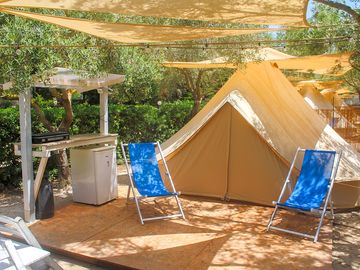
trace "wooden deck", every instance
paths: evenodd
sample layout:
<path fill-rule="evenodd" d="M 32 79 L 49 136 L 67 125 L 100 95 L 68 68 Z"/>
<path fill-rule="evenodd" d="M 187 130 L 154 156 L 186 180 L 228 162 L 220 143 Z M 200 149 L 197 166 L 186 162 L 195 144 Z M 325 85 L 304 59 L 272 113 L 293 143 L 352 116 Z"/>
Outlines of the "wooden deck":
<path fill-rule="evenodd" d="M 272 210 L 271 208 L 235 203 L 229 203 L 201 198 L 184 196 L 181 199 L 187 219 L 186 221 L 179 219 L 149 222 L 144 225 L 140 224 L 134 204 L 127 205 L 125 198 L 125 186 L 120 186 L 120 198 L 102 206 L 92 206 L 76 203 L 72 203 L 56 211 L 55 217 L 47 220 L 40 221 L 32 225 L 31 229 L 43 246 L 53 251 L 85 260 L 110 269 L 136 268 L 141 269 L 300 269 L 331 269 L 332 229 L 330 222 L 326 222 L 317 244 L 309 240 L 274 232 L 266 233 L 266 226 Z M 312 231 L 314 218 L 302 215 L 283 214 L 278 221 L 284 226 Z M 167 209 L 174 210 L 175 204 L 169 199 L 160 199 L 156 203 L 148 202 L 143 209 L 148 212 L 163 212 Z M 291 222 L 286 221 L 286 217 L 291 217 Z"/>

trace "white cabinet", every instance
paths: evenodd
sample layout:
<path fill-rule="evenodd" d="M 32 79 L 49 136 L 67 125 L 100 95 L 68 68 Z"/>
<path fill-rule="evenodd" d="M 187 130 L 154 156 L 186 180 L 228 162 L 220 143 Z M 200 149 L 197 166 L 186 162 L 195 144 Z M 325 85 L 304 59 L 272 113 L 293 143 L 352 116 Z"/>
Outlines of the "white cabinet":
<path fill-rule="evenodd" d="M 84 203 L 98 205 L 105 203 L 113 199 L 117 198 L 118 191 L 117 190 L 117 178 L 116 159 L 115 146 L 105 146 L 94 148 L 89 147 L 79 148 L 75 148 L 70 150 L 73 196 L 73 201 Z"/>

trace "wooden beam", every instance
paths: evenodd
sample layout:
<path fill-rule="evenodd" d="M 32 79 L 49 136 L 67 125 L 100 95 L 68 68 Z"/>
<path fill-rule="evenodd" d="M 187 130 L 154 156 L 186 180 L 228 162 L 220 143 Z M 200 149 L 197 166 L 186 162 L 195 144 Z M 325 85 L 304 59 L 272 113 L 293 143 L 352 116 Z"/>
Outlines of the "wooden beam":
<path fill-rule="evenodd" d="M 34 185 L 34 195 L 35 201 L 37 197 L 39 192 L 40 188 L 44 173 L 45 172 L 48 159 L 48 157 L 42 157 L 40 161 L 40 163 L 37 172 Z"/>
<path fill-rule="evenodd" d="M 27 89 L 19 94 L 20 127 L 21 149 L 22 171 L 23 190 L 24 208 L 24 217 L 25 221 L 29 222 L 33 222 L 35 219 L 35 210 L 34 187 L 33 171 L 32 152 L 32 147 L 31 114 L 31 89 Z"/>

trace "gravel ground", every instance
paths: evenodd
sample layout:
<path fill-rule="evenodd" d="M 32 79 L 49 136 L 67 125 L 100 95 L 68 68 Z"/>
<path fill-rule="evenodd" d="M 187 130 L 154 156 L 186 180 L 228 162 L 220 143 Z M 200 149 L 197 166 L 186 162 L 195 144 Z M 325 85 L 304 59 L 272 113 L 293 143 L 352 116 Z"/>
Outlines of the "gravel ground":
<path fill-rule="evenodd" d="M 339 270 L 356 269 L 360 269 L 360 210 L 358 209 L 357 211 L 353 211 L 346 213 L 341 213 L 336 214 L 334 223 L 333 238 L 333 269 Z"/>
<path fill-rule="evenodd" d="M 335 216 L 333 236 L 333 269 L 340 270 L 360 269 L 360 209 L 349 212 L 341 213 L 336 213 Z M 12 217 L 23 216 L 22 192 L 17 191 L 13 191 L 0 194 L 0 214 L 6 215 Z M 53 257 L 65 270 L 83 270 L 87 269 L 96 270 L 103 270 L 105 269 L 90 264 L 71 259 L 60 255 L 54 254 Z M 71 188 L 67 189 L 61 190 L 54 190 L 55 200 L 55 204 L 57 208 L 60 208 L 71 201 Z"/>

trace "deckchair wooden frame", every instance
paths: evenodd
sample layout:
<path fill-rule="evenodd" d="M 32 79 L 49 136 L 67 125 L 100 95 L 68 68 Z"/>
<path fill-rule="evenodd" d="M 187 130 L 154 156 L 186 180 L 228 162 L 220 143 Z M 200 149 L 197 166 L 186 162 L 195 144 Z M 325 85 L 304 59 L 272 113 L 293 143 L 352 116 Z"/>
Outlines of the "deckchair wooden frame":
<path fill-rule="evenodd" d="M 135 181 L 131 170 L 130 169 L 130 164 L 127 158 L 125 149 L 129 144 L 121 142 L 121 147 L 126 167 L 129 178 L 129 186 L 127 194 L 127 200 L 130 201 L 130 192 L 132 192 L 141 224 L 144 224 L 145 221 L 174 218 L 179 217 L 185 218 L 181 203 L 178 196 L 180 194 L 176 190 L 169 170 L 161 148 L 159 142 L 153 143 L 152 144 L 158 147 L 160 155 L 164 165 L 165 169 L 165 174 L 167 177 L 172 189 L 174 194 L 172 194 L 165 196 L 137 196 L 135 189 Z M 176 214 L 159 216 L 144 218 L 141 212 L 140 201 L 147 198 L 158 198 L 161 197 L 174 197 L 179 209 L 179 213 Z"/>
<path fill-rule="evenodd" d="M 320 218 L 315 234 L 313 235 L 303 233 L 274 226 L 272 224 L 277 212 L 280 208 L 288 210 L 301 212 L 306 213 L 308 212 L 303 210 L 287 207 L 280 204 L 287 188 L 289 189 L 290 193 L 292 193 L 292 188 L 290 178 L 296 162 L 299 152 L 304 152 L 307 150 L 298 147 L 292 162 L 287 176 L 277 201 L 272 201 L 275 207 L 267 226 L 267 231 L 271 230 L 271 229 L 300 236 L 310 238 L 315 242 L 317 242 L 321 227 L 327 210 L 328 204 L 330 204 L 331 213 L 331 217 L 333 220 L 334 216 L 333 203 L 331 198 L 331 194 L 334 182 L 338 168 L 342 153 L 342 151 L 336 151 L 335 158 L 332 170 L 329 184 L 328 188 L 323 205 L 323 209 L 311 209 L 310 212 L 320 213 Z M 321 150 L 315 150 L 318 151 L 323 151 Z"/>

